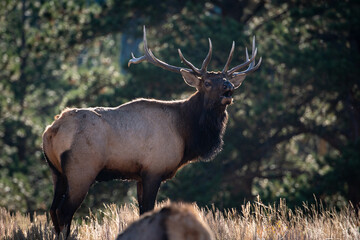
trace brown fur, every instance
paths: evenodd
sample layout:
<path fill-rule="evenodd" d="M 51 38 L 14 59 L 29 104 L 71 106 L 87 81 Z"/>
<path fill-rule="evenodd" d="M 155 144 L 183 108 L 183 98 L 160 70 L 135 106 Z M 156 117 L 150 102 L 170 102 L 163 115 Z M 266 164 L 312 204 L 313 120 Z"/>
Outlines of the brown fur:
<path fill-rule="evenodd" d="M 189 204 L 176 204 L 172 203 L 172 204 L 145 214 L 138 220 L 133 223 L 118 236 L 116 240 L 134 240 L 132 239 L 141 240 L 213 240 L 215 239 L 209 227 L 202 219 L 199 212 L 195 209 L 195 207 Z"/>

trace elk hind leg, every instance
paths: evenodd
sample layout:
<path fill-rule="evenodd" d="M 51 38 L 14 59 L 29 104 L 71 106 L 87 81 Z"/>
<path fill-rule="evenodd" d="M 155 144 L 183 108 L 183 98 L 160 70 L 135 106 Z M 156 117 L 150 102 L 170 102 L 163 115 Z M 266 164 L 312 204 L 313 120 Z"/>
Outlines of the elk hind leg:
<path fill-rule="evenodd" d="M 54 188 L 54 195 L 52 203 L 50 209 L 50 213 L 51 217 L 55 230 L 55 231 L 58 235 L 60 232 L 60 228 L 57 215 L 56 210 L 62 203 L 64 197 L 66 193 L 68 185 L 67 184 L 66 177 L 61 173 L 57 170 L 48 157 L 45 151 L 44 152 L 44 156 L 51 170 Z"/>
<path fill-rule="evenodd" d="M 69 236 L 71 223 L 73 216 L 78 208 L 79 208 L 85 197 L 90 187 L 91 183 L 90 181 L 78 182 L 74 187 L 74 182 L 68 179 L 68 190 L 61 200 L 61 202 L 56 211 L 56 213 L 60 231 L 62 231 L 66 226 L 66 236 Z M 80 187 L 81 189 L 77 188 Z"/>
<path fill-rule="evenodd" d="M 52 204 L 50 209 L 50 213 L 51 217 L 56 233 L 59 234 L 60 232 L 60 226 L 58 220 L 58 218 L 56 212 L 57 208 L 61 205 L 66 193 L 67 189 L 67 182 L 65 177 L 61 175 L 57 175 L 53 174 L 54 184 L 54 196 Z"/>
<path fill-rule="evenodd" d="M 57 219 L 60 227 L 61 232 L 66 226 L 66 236 L 69 236 L 70 232 L 70 227 L 73 216 L 76 211 L 80 206 L 84 199 L 90 187 L 95 180 L 96 176 L 98 172 L 96 169 L 89 167 L 87 161 L 79 161 L 80 158 L 75 155 L 68 153 L 64 162 L 63 170 L 66 176 L 67 184 L 67 189 L 66 193 L 62 199 L 61 202 L 56 210 Z M 84 159 L 86 159 L 86 155 L 83 153 Z"/>

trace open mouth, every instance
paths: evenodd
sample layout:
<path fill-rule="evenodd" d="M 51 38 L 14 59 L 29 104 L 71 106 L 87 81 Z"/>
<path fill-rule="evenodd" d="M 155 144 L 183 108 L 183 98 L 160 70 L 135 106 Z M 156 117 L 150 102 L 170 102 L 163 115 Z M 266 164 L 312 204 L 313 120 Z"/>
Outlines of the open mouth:
<path fill-rule="evenodd" d="M 226 91 L 223 95 L 223 97 L 229 98 L 232 97 L 233 91 L 231 90 Z"/>
<path fill-rule="evenodd" d="M 225 91 L 221 97 L 221 103 L 225 105 L 233 103 L 232 102 L 232 98 L 233 92 L 232 90 L 229 90 Z"/>

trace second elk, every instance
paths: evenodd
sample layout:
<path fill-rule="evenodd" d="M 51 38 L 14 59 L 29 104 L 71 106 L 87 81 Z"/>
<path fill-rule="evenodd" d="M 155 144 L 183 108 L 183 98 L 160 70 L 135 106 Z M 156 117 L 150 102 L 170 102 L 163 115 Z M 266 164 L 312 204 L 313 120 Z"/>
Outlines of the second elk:
<path fill-rule="evenodd" d="M 163 239 L 172 240 L 215 240 L 213 233 L 206 222 L 201 217 L 201 213 L 193 206 L 189 204 L 172 203 L 160 209 L 149 212 L 145 214 L 138 220 L 134 222 L 118 236 L 116 240 L 165 240 Z"/>

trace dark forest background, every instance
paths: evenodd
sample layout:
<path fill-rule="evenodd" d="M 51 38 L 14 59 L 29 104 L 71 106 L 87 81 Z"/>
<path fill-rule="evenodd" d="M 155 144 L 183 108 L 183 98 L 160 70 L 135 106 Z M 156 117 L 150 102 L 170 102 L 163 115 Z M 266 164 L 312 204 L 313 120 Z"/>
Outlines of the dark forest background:
<path fill-rule="evenodd" d="M 312 202 L 315 197 L 330 206 L 341 206 L 350 201 L 354 204 L 360 203 L 360 54 L 360 3 L 355 0 L 314 1 L 228 0 L 203 1 L 161 0 L 1 0 L 0 8 L 0 206 L 23 212 L 47 211 L 51 203 L 53 193 L 50 170 L 42 156 L 41 143 L 42 132 L 65 107 L 116 106 L 138 97 L 156 98 L 166 100 L 185 98 L 195 91 L 184 83 L 180 75 L 165 71 L 147 63 L 126 67 L 131 51 L 137 56 L 142 55 L 142 26 L 146 24 L 149 46 L 157 57 L 173 65 L 182 66 L 176 50 L 180 47 L 186 58 L 199 67 L 208 50 L 207 37 L 212 39 L 214 51 L 210 70 L 222 70 L 234 39 L 236 43 L 233 65 L 245 62 L 245 47 L 250 48 L 252 36 L 256 35 L 259 56 L 263 57 L 262 66 L 257 72 L 249 76 L 235 94 L 235 103 L 229 107 L 229 123 L 224 139 L 224 149 L 213 161 L 196 163 L 186 166 L 171 180 L 162 185 L 157 200 L 167 199 L 196 202 L 201 206 L 213 204 L 220 209 L 232 207 L 238 208 L 247 200 L 253 200 L 258 194 L 265 204 L 285 198 L 289 206 L 301 205 L 303 201 Z M 136 194 L 134 182 L 114 181 L 94 184 L 78 214 L 87 213 L 89 208 L 100 208 L 104 202 L 122 203 L 132 201 Z"/>

